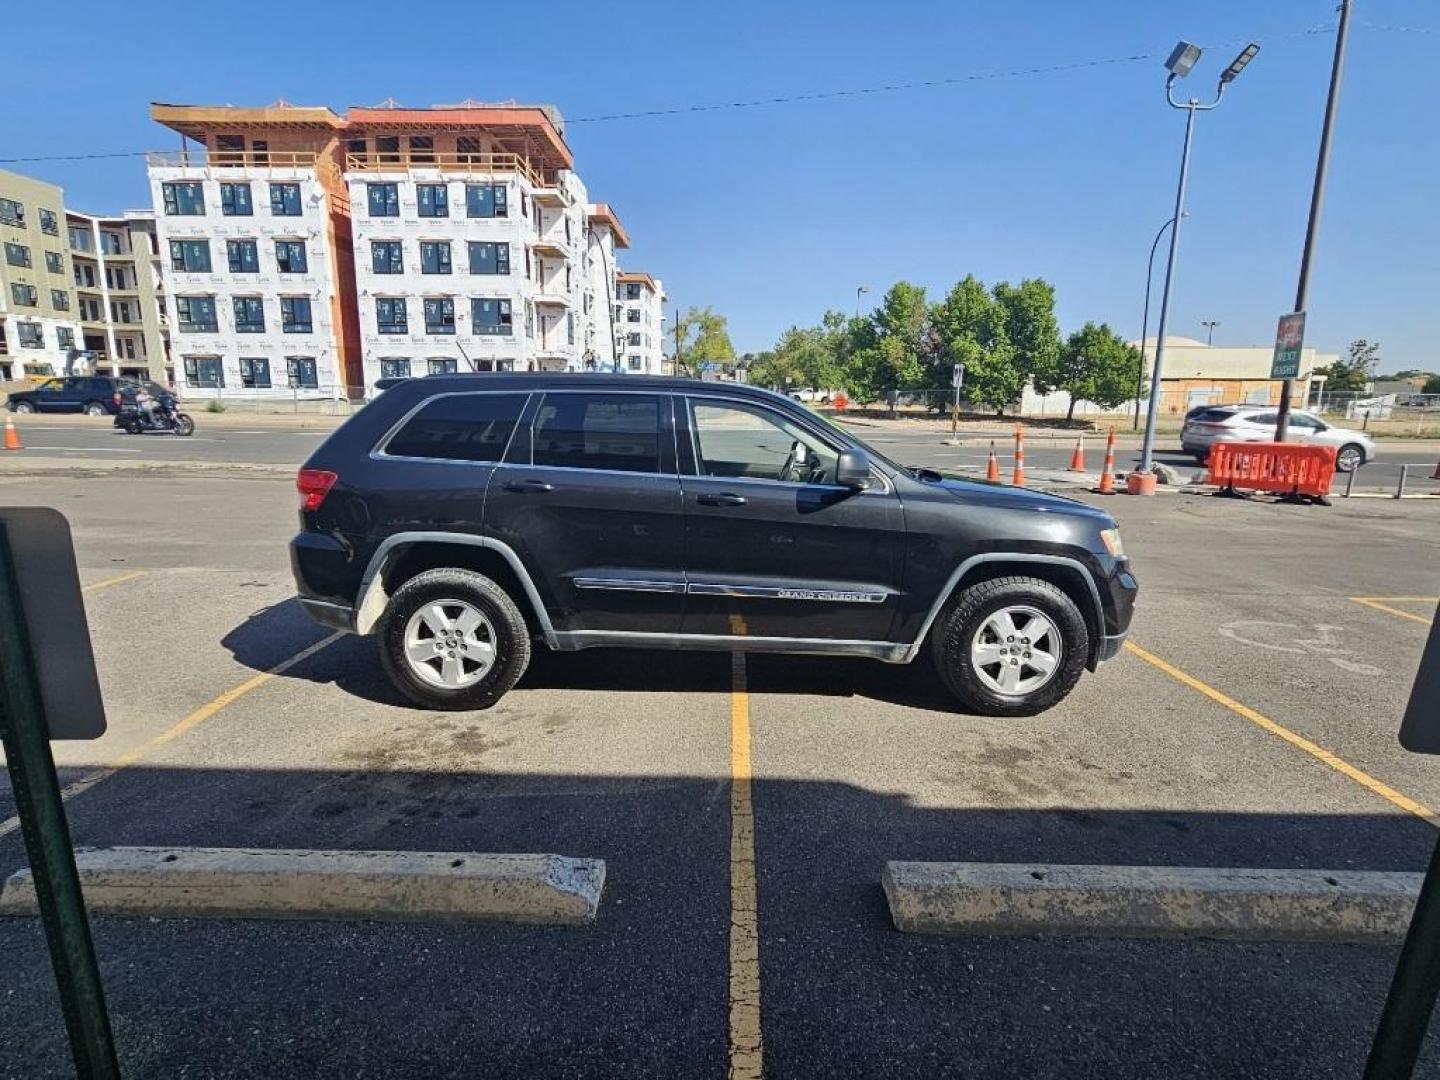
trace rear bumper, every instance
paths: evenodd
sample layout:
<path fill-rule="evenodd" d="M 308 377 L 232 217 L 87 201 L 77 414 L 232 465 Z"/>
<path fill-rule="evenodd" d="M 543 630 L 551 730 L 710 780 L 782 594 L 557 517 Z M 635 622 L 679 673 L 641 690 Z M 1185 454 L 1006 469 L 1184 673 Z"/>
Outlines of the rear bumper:
<path fill-rule="evenodd" d="M 299 601 L 303 609 L 312 621 L 323 627 L 349 633 L 354 633 L 354 616 L 353 609 L 346 605 L 301 597 Z"/>

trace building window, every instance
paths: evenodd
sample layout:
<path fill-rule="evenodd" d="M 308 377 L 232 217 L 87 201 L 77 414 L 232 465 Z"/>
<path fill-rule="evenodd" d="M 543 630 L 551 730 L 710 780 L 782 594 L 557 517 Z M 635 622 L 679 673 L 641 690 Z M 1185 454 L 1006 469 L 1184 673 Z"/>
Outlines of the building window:
<path fill-rule="evenodd" d="M 411 361 L 407 358 L 381 358 L 381 379 L 409 378 L 411 370 Z"/>
<path fill-rule="evenodd" d="M 119 266 L 107 266 L 105 272 L 107 284 L 111 290 L 130 291 L 133 287 L 128 277 L 126 268 Z"/>
<path fill-rule="evenodd" d="M 641 334 L 637 332 L 628 333 L 627 340 L 627 344 L 632 347 L 636 347 L 642 345 Z"/>
<path fill-rule="evenodd" d="M 626 316 L 628 322 L 635 323 L 639 323 L 641 320 L 641 312 L 639 308 L 632 307 L 627 310 Z"/>
<path fill-rule="evenodd" d="M 474 136 L 458 136 L 456 142 L 457 155 L 461 163 L 477 163 L 483 160 L 484 155 L 483 142 L 481 138 Z"/>
<path fill-rule="evenodd" d="M 279 273 L 306 273 L 308 268 L 305 244 L 301 241 L 280 240 L 276 242 L 276 255 Z"/>
<path fill-rule="evenodd" d="M 45 261 L 47 271 L 54 274 L 63 275 L 64 271 L 63 255 L 59 252 L 45 251 Z"/>
<path fill-rule="evenodd" d="M 124 254 L 121 234 L 102 230 L 101 237 L 102 253 L 109 255 L 120 255 Z"/>
<path fill-rule="evenodd" d="M 39 222 L 42 232 L 48 235 L 59 236 L 58 218 L 55 212 L 41 207 L 38 211 Z"/>
<path fill-rule="evenodd" d="M 226 182 L 220 184 L 222 216 L 253 216 L 253 208 L 250 185 L 248 182 Z"/>
<path fill-rule="evenodd" d="M 130 338 L 118 338 L 117 343 L 123 359 L 135 360 L 136 356 L 136 347 L 134 339 Z"/>
<path fill-rule="evenodd" d="M 18 201 L 0 197 L 0 223 L 21 228 L 25 227 L 24 206 Z"/>
<path fill-rule="evenodd" d="M 38 291 L 33 285 L 16 282 L 11 284 L 11 293 L 13 302 L 17 305 L 33 307 L 38 306 Z"/>
<path fill-rule="evenodd" d="M 67 230 L 70 248 L 75 251 L 88 252 L 92 250 L 92 238 L 89 229 L 82 226 L 70 226 Z"/>
<path fill-rule="evenodd" d="M 177 320 L 179 332 L 218 332 L 218 326 L 215 301 L 213 297 L 194 297 L 180 296 L 176 298 Z"/>
<path fill-rule="evenodd" d="M 568 344 L 575 345 L 575 321 L 573 311 L 566 311 L 567 338 Z"/>
<path fill-rule="evenodd" d="M 199 388 L 224 388 L 223 365 L 220 357 L 185 357 L 182 362 L 186 381 L 189 385 Z"/>
<path fill-rule="evenodd" d="M 61 349 L 68 349 L 73 348 L 75 344 L 74 333 L 73 329 L 66 327 L 57 327 L 57 338 L 58 344 Z"/>
<path fill-rule="evenodd" d="M 372 269 L 375 274 L 403 274 L 402 246 L 401 241 L 372 241 Z"/>
<path fill-rule="evenodd" d="M 637 371 L 641 370 L 642 362 L 641 356 L 634 354 L 630 354 L 627 359 L 627 363 L 629 371 Z"/>
<path fill-rule="evenodd" d="M 638 283 L 626 283 L 626 294 L 625 299 L 630 300 L 637 300 L 641 299 L 642 293 L 642 285 Z"/>
<path fill-rule="evenodd" d="M 91 322 L 102 322 L 100 303 L 98 299 L 81 297 L 79 301 L 80 312 L 82 321 Z"/>
<path fill-rule="evenodd" d="M 281 297 L 282 333 L 313 333 L 311 302 L 308 297 Z"/>
<path fill-rule="evenodd" d="M 439 218 L 448 217 L 448 201 L 447 184 L 416 184 L 417 193 L 418 213 L 421 218 Z"/>
<path fill-rule="evenodd" d="M 265 329 L 263 307 L 263 299 L 258 297 L 234 297 L 233 302 L 236 333 L 263 333 Z"/>
<path fill-rule="evenodd" d="M 347 141 L 347 154 L 354 159 L 356 164 L 362 164 L 366 162 L 367 158 L 367 147 L 366 140 L 363 138 L 352 138 Z"/>
<path fill-rule="evenodd" d="M 455 358 L 443 357 L 432 357 L 427 359 L 427 374 L 434 375 L 454 374 L 458 372 L 458 362 Z"/>
<path fill-rule="evenodd" d="M 251 274 L 259 272 L 258 261 L 258 249 L 256 240 L 226 240 L 227 259 L 230 272 L 237 274 Z"/>
<path fill-rule="evenodd" d="M 450 274 L 452 270 L 450 245 L 448 241 L 420 241 L 420 250 L 422 274 Z"/>
<path fill-rule="evenodd" d="M 532 302 L 527 299 L 524 303 L 524 327 L 526 338 L 533 338 L 534 334 L 534 307 Z"/>
<path fill-rule="evenodd" d="M 271 216 L 302 216 L 301 195 L 299 183 L 270 183 Z"/>
<path fill-rule="evenodd" d="M 129 301 L 110 301 L 111 322 L 128 324 L 138 321 L 134 316 L 134 312 Z"/>
<path fill-rule="evenodd" d="M 269 358 L 259 357 L 255 358 L 239 357 L 239 364 L 241 387 L 252 389 L 268 389 L 272 387 Z"/>
<path fill-rule="evenodd" d="M 94 266 L 88 263 L 74 262 L 72 269 L 72 274 L 75 284 L 80 287 L 91 288 L 96 288 L 96 279 Z"/>
<path fill-rule="evenodd" d="M 504 185 L 494 184 L 467 184 L 466 189 L 467 218 L 480 218 L 507 217 L 507 189 Z"/>
<path fill-rule="evenodd" d="M 398 183 L 366 183 L 369 217 L 399 217 L 398 190 Z"/>
<path fill-rule="evenodd" d="M 377 158 L 381 163 L 396 163 L 400 162 L 399 145 L 399 136 L 375 136 L 375 146 Z"/>
<path fill-rule="evenodd" d="M 511 309 L 511 301 L 502 299 L 478 299 L 472 299 L 472 331 L 475 335 L 496 336 L 511 336 L 513 332 Z"/>
<path fill-rule="evenodd" d="M 410 161 L 418 163 L 435 163 L 433 136 L 425 136 L 413 135 L 408 138 Z"/>
<path fill-rule="evenodd" d="M 506 275 L 510 274 L 510 247 L 508 243 L 486 242 L 472 242 L 468 243 L 469 267 L 471 274 Z"/>
<path fill-rule="evenodd" d="M 51 300 L 51 305 L 54 309 L 68 311 L 70 308 L 70 297 L 68 291 L 61 289 L 52 289 L 50 290 Z"/>
<path fill-rule="evenodd" d="M 172 216 L 197 216 L 205 214 L 202 183 L 198 182 L 162 182 L 162 200 L 165 213 Z"/>
<path fill-rule="evenodd" d="M 318 388 L 318 372 L 315 358 L 303 356 L 286 356 L 288 382 L 291 388 Z"/>
<path fill-rule="evenodd" d="M 381 297 L 376 299 L 377 328 L 380 334 L 404 334 L 408 332 L 408 325 L 406 299 L 402 297 L 392 298 Z"/>
<path fill-rule="evenodd" d="M 19 343 L 22 348 L 43 348 L 43 327 L 38 323 L 18 322 Z"/>
<path fill-rule="evenodd" d="M 173 270 L 183 272 L 201 273 L 210 272 L 212 268 L 208 240 L 173 240 L 169 243 Z"/>
<path fill-rule="evenodd" d="M 532 440 L 533 465 L 656 473 L 660 471 L 660 398 L 628 394 L 548 394 L 535 415 Z"/>
<path fill-rule="evenodd" d="M 4 244 L 5 259 L 8 264 L 14 266 L 28 268 L 32 266 L 30 250 L 28 246 L 8 242 Z"/>
<path fill-rule="evenodd" d="M 268 140 L 252 140 L 252 153 L 253 163 L 258 166 L 265 166 L 269 164 L 268 151 Z"/>
<path fill-rule="evenodd" d="M 215 148 L 214 163 L 218 165 L 238 165 L 244 163 L 245 140 L 243 134 L 216 134 L 215 139 Z"/>
<path fill-rule="evenodd" d="M 453 335 L 456 331 L 453 298 L 427 298 L 423 300 L 424 310 L 425 330 L 426 334 L 443 335 Z"/>

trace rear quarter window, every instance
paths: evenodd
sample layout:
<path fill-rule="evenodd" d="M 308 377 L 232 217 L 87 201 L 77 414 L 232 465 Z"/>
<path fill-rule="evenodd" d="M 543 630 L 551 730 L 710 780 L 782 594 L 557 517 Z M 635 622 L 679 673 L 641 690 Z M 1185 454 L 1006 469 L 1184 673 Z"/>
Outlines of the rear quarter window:
<path fill-rule="evenodd" d="M 384 452 L 387 456 L 474 462 L 497 462 L 503 458 L 528 396 L 523 393 L 461 393 L 433 398 L 412 415 L 385 445 Z"/>

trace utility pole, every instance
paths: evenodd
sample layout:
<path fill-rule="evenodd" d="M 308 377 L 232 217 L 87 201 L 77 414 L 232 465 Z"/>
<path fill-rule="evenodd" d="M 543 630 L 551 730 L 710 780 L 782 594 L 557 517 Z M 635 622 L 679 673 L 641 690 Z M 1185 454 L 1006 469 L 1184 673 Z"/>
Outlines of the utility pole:
<path fill-rule="evenodd" d="M 1313 252 L 1323 200 L 1331 141 L 1341 82 L 1352 0 L 1340 0 L 1339 19 L 1328 94 L 1317 161 L 1306 233 L 1293 312 L 1302 314 L 1306 308 Z M 1293 379 L 1283 381 L 1274 441 L 1284 443 L 1287 437 L 1293 390 Z"/>
<path fill-rule="evenodd" d="M 681 368 L 681 323 L 679 310 L 677 305 L 674 310 L 673 330 L 674 336 L 674 347 L 672 361 L 673 374 L 678 377 L 682 373 Z"/>

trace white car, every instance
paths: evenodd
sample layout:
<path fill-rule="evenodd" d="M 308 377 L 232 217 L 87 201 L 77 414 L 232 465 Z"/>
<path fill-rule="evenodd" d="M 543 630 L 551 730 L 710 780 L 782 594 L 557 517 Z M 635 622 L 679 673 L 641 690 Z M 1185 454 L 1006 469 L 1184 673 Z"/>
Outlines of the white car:
<path fill-rule="evenodd" d="M 1192 410 L 1187 415 L 1181 435 L 1182 448 L 1203 464 L 1208 460 L 1210 447 L 1217 442 L 1273 442 L 1277 415 L 1275 407 L 1256 405 L 1215 405 Z M 1333 426 L 1304 411 L 1291 411 L 1287 438 L 1296 444 L 1327 445 L 1337 447 L 1336 467 L 1339 472 L 1349 472 L 1375 459 L 1376 446 L 1372 438 L 1361 430 Z"/>

